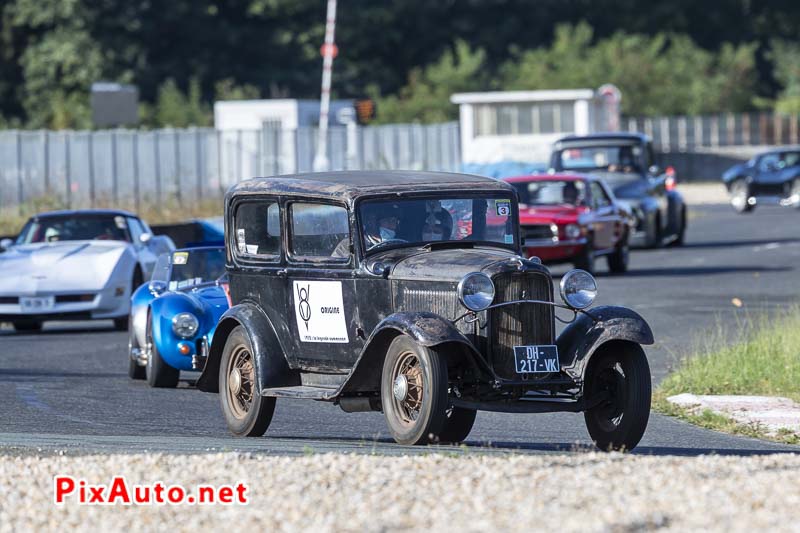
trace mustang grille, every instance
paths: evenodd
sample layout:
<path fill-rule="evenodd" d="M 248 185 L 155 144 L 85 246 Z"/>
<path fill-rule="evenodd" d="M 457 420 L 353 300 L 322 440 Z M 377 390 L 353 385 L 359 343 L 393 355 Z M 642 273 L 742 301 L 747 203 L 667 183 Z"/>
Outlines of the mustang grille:
<path fill-rule="evenodd" d="M 557 236 L 557 232 L 554 232 L 552 225 L 546 224 L 548 225 L 532 225 L 522 226 L 522 232 L 525 239 L 530 241 L 543 240 L 554 240 Z"/>
<path fill-rule="evenodd" d="M 491 361 L 496 374 L 503 378 L 516 380 L 520 377 L 516 372 L 513 346 L 532 345 L 549 345 L 554 343 L 554 309 L 551 305 L 537 304 L 515 304 L 490 310 L 489 315 L 489 328 Z M 516 272 L 499 274 L 493 278 L 496 290 L 495 303 L 526 299 L 540 300 L 552 302 L 553 287 L 550 278 L 544 274 Z"/>

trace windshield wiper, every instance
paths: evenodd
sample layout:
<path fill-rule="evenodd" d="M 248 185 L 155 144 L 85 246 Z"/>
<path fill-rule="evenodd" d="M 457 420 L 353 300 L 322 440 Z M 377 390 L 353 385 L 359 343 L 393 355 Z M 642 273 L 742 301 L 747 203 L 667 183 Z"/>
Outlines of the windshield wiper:
<path fill-rule="evenodd" d="M 435 249 L 439 250 L 446 249 L 454 249 L 467 247 L 468 248 L 475 248 L 475 242 L 461 240 L 463 241 L 438 241 L 430 242 L 422 246 L 422 248 L 430 251 Z"/>

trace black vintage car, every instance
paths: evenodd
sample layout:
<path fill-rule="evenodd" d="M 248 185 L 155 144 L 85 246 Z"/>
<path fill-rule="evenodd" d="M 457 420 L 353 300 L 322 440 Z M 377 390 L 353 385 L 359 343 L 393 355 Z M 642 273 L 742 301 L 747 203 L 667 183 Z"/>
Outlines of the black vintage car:
<path fill-rule="evenodd" d="M 650 371 L 642 346 L 653 342 L 652 330 L 638 314 L 621 306 L 586 309 L 594 300 L 597 285 L 591 275 L 578 269 L 563 276 L 560 285 L 564 305 L 554 302 L 553 278 L 540 261 L 520 256 L 517 195 L 510 185 L 487 178 L 449 173 L 368 171 L 307 174 L 247 180 L 229 189 L 225 201 L 225 232 L 231 308 L 220 318 L 198 386 L 203 391 L 220 393 L 222 411 L 231 432 L 238 436 L 260 436 L 268 429 L 277 398 L 307 398 L 337 403 L 344 411 L 383 411 L 391 434 L 398 443 L 460 442 L 468 436 L 478 410 L 521 413 L 584 412 L 589 434 L 601 449 L 632 449 L 639 441 L 648 422 L 651 393 Z M 556 339 L 557 307 L 570 323 Z"/>
<path fill-rule="evenodd" d="M 763 153 L 744 163 L 730 168 L 722 176 L 723 182 L 728 190 L 732 207 L 739 213 L 749 213 L 759 204 L 777 204 L 800 208 L 800 148 L 788 149 L 784 148 Z"/>
<path fill-rule="evenodd" d="M 618 201 L 630 208 L 637 221 L 630 240 L 632 246 L 656 247 L 664 244 L 683 245 L 687 225 L 687 208 L 682 196 L 675 188 L 675 178 L 657 165 L 651 139 L 642 133 L 615 132 L 563 137 L 554 144 L 550 165 L 555 171 L 587 172 L 603 179 L 613 191 Z"/>

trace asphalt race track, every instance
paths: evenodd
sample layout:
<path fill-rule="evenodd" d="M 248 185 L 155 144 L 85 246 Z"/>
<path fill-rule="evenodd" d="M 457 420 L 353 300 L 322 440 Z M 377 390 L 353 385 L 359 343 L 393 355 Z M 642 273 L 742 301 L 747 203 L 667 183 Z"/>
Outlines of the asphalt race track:
<path fill-rule="evenodd" d="M 334 406 L 311 401 L 279 400 L 272 425 L 264 438 L 236 439 L 228 436 L 216 395 L 201 393 L 184 381 L 177 390 L 151 389 L 144 382 L 128 380 L 126 354 L 127 334 L 111 331 L 111 323 L 49 323 L 39 335 L 20 335 L 7 328 L 0 330 L 0 449 L 26 454 L 62 450 L 72 453 L 116 451 L 177 451 L 236 450 L 282 454 L 334 451 L 393 454 L 431 451 L 393 444 L 380 413 L 347 414 Z M 655 381 L 661 380 L 672 363 L 718 327 L 718 322 L 733 331 L 745 313 L 779 310 L 800 300 L 800 212 L 792 209 L 760 208 L 750 215 L 736 215 L 726 206 L 693 207 L 686 247 L 634 252 L 629 273 L 621 278 L 605 275 L 605 261 L 600 262 L 598 304 L 624 304 L 640 312 L 651 323 L 658 343 L 647 351 Z M 466 450 L 541 452 L 567 451 L 591 446 L 581 414 L 523 415 L 480 413 L 468 441 Z M 744 454 L 786 450 L 800 451 L 798 447 L 785 446 L 703 430 L 654 413 L 637 453 L 691 455 L 710 452 Z M 737 309 L 731 299 L 739 298 L 745 304 Z M 554 273 L 563 273 L 566 267 L 554 267 Z"/>

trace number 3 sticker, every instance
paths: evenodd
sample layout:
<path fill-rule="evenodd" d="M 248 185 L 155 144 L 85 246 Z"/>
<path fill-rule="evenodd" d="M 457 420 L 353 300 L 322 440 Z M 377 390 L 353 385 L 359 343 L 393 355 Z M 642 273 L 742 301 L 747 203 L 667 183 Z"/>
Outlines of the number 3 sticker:
<path fill-rule="evenodd" d="M 496 212 L 498 216 L 509 216 L 511 211 L 510 202 L 506 201 L 496 201 Z"/>

